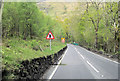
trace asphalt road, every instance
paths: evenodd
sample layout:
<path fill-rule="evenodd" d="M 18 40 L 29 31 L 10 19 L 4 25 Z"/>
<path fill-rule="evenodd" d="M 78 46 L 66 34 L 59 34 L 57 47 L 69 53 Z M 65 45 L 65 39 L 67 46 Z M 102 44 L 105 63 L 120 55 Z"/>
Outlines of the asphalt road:
<path fill-rule="evenodd" d="M 118 79 L 118 63 L 114 61 L 108 59 L 99 55 L 95 54 L 94 53 L 87 50 L 79 46 L 75 46 L 75 45 L 68 44 L 68 47 L 65 53 L 59 63 L 61 65 L 54 66 L 54 70 L 50 72 L 49 80 L 50 79 Z"/>

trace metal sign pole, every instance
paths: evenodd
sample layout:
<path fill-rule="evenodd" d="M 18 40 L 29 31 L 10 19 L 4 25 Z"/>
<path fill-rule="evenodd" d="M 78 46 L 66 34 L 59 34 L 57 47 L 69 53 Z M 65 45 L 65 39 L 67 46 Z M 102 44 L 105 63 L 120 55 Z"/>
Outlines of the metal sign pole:
<path fill-rule="evenodd" d="M 51 38 L 50 40 L 50 51 L 51 49 Z"/>
<path fill-rule="evenodd" d="M 46 38 L 47 39 L 49 39 L 50 41 L 50 49 L 51 51 L 51 39 L 55 39 L 52 33 L 50 32 L 49 32 Z"/>

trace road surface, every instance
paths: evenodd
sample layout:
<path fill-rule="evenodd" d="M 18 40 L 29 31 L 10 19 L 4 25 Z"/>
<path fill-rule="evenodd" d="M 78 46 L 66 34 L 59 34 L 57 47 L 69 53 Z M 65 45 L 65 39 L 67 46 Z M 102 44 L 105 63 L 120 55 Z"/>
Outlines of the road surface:
<path fill-rule="evenodd" d="M 95 54 L 94 53 L 87 50 L 79 46 L 75 46 L 75 45 L 68 44 L 68 47 L 62 58 L 59 63 L 60 64 L 56 66 L 55 65 L 53 70 L 50 70 L 50 74 L 48 78 L 49 79 L 118 79 L 118 63 L 114 61 L 108 59 L 99 55 Z"/>

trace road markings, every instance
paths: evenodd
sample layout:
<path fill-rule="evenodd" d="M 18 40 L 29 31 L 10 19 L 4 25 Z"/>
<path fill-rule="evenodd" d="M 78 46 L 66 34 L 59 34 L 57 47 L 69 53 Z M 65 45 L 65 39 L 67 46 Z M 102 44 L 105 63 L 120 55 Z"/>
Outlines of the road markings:
<path fill-rule="evenodd" d="M 104 77 L 104 75 L 101 75 L 101 77 Z"/>
<path fill-rule="evenodd" d="M 74 49 L 76 50 L 78 54 L 80 54 L 80 56 L 84 59 L 85 59 L 83 55 L 79 53 L 81 52 L 78 51 L 77 48 Z"/>
<path fill-rule="evenodd" d="M 87 60 L 88 65 L 89 65 L 98 73 L 100 72 L 88 61 Z M 78 53 L 78 55 L 79 53 L 81 57 L 84 59 L 86 59 L 84 57 L 76 48 L 75 49 Z"/>
<path fill-rule="evenodd" d="M 83 56 L 83 55 L 80 54 L 83 59 L 85 59 Z"/>
<path fill-rule="evenodd" d="M 81 47 L 83 49 L 90 53 L 98 56 L 103 58 L 104 59 L 105 59 L 114 63 L 119 64 L 120 64 L 120 63 L 117 62 L 104 57 L 100 55 L 96 54 L 95 53 L 90 51 L 86 49 Z"/>
<path fill-rule="evenodd" d="M 90 62 L 86 60 L 87 64 L 93 68 L 98 74 L 99 72 Z M 83 55 L 81 54 L 80 53 L 77 49 L 78 48 L 74 47 L 78 54 L 80 54 L 80 56 L 84 59 L 85 59 Z M 104 77 L 104 75 L 101 75 L 101 77 Z M 87 51 L 88 51 L 88 50 L 87 49 Z M 92 53 L 92 52 L 91 51 L 91 53 Z"/>
<path fill-rule="evenodd" d="M 76 47 L 75 50 L 77 51 Z"/>
<path fill-rule="evenodd" d="M 88 60 L 87 62 L 98 74 L 99 72 Z"/>
<path fill-rule="evenodd" d="M 117 62 L 115 61 L 113 61 L 114 63 L 120 64 L 120 63 Z M 112 61 L 112 60 L 111 60 Z"/>
<path fill-rule="evenodd" d="M 64 54 L 62 58 L 58 63 L 58 65 L 57 65 L 52 73 L 48 79 L 52 79 L 52 78 L 60 64 L 66 54 L 68 50 L 68 47 Z"/>

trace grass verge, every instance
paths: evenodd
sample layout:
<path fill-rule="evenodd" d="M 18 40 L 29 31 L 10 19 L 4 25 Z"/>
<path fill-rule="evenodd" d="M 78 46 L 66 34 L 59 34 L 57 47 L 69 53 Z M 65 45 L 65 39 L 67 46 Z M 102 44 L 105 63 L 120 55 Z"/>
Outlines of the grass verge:
<path fill-rule="evenodd" d="M 49 44 L 49 40 L 29 40 L 31 39 L 27 40 L 23 40 L 18 38 L 12 38 L 10 39 L 5 39 L 3 40 L 2 51 L 1 50 L 2 54 L 2 59 L 3 57 L 2 64 L 2 68 L 8 70 L 13 70 L 19 68 L 20 64 L 23 60 L 28 60 L 41 57 L 49 55 L 57 52 L 61 49 L 67 45 L 65 44 L 64 44 L 58 41 L 54 40 L 52 40 L 52 49 L 50 52 Z"/>

